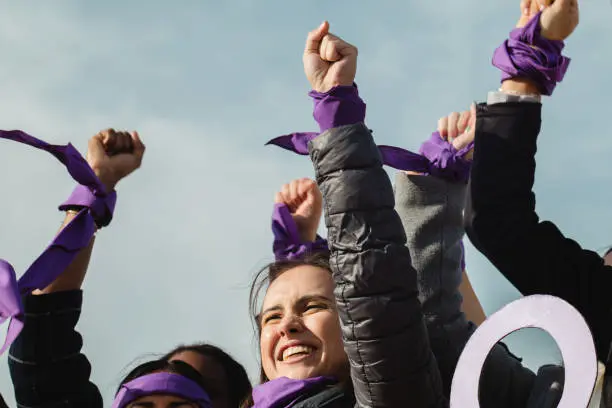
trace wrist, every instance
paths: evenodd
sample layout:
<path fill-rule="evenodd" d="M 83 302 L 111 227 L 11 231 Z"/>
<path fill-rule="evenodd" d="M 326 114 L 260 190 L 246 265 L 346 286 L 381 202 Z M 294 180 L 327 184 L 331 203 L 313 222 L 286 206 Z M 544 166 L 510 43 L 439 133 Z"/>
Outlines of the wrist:
<path fill-rule="evenodd" d="M 539 95 L 541 94 L 539 89 L 535 82 L 525 78 L 515 78 L 503 81 L 500 90 L 511 94 L 524 95 Z"/>
<path fill-rule="evenodd" d="M 112 172 L 108 171 L 104 169 L 98 169 L 94 168 L 93 170 L 95 175 L 97 176 L 100 181 L 105 187 L 106 193 L 110 193 L 114 190 L 117 183 L 116 179 L 112 173 Z"/>

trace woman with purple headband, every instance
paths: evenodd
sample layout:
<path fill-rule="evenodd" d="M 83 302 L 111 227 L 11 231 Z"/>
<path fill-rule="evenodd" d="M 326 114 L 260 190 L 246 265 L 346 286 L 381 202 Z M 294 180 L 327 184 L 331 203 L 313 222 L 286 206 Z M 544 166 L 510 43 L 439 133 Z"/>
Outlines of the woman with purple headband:
<path fill-rule="evenodd" d="M 178 360 L 174 361 L 169 361 L 165 359 L 161 359 L 144 363 L 132 370 L 121 383 L 116 393 L 112 408 L 214 408 L 210 397 L 206 390 L 200 373 L 188 364 Z"/>
<path fill-rule="evenodd" d="M 81 353 L 82 338 L 75 328 L 80 316 L 82 293 L 80 289 L 85 277 L 92 249 L 95 229 L 109 224 L 114 206 L 114 187 L 120 180 L 140 166 L 145 151 L 137 133 L 118 132 L 108 129 L 94 136 L 89 143 L 86 162 L 72 146 L 52 146 L 21 132 L 0 132 L 0 137 L 17 141 L 50 152 L 66 165 L 68 171 L 79 184 L 70 198 L 59 209 L 66 211 L 66 219 L 60 234 L 18 282 L 14 280 L 14 291 L 2 298 L 11 307 L 0 310 L 0 316 L 12 318 L 6 345 L 10 345 L 9 366 L 19 406 L 54 407 L 59 403 L 73 407 L 102 407 L 102 399 L 98 388 L 89 380 L 91 369 L 88 359 Z M 218 347 L 204 343 L 177 347 L 161 358 L 170 361 L 181 360 L 193 366 L 200 374 L 200 382 L 205 385 L 213 408 L 237 408 L 251 394 L 251 385 L 244 367 Z M 0 271 L 10 278 L 15 274 L 7 263 Z"/>

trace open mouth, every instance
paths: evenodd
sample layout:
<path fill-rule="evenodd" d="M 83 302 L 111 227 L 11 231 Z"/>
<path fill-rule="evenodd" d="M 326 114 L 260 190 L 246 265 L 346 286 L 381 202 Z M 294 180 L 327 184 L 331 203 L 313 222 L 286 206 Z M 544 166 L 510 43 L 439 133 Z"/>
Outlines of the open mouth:
<path fill-rule="evenodd" d="M 296 346 L 292 346 L 285 349 L 282 354 L 280 360 L 286 362 L 294 361 L 311 355 L 315 350 L 313 347 L 304 345 L 298 345 Z"/>

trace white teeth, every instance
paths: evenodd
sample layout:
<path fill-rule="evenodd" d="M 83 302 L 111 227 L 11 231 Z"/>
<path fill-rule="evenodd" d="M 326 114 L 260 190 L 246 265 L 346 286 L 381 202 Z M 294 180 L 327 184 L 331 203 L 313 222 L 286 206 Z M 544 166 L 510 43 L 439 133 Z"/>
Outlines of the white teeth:
<path fill-rule="evenodd" d="M 297 354 L 309 354 L 313 352 L 314 350 L 313 348 L 308 346 L 301 345 L 299 346 L 293 346 L 288 348 L 284 350 L 282 357 L 282 360 L 285 360 L 290 357 Z"/>

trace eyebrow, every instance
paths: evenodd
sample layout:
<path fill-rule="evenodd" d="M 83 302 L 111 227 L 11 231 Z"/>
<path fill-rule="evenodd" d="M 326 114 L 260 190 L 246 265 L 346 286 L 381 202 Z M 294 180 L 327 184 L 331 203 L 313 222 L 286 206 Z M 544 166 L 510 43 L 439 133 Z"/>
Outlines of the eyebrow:
<path fill-rule="evenodd" d="M 297 304 L 305 304 L 311 301 L 320 301 L 326 303 L 332 304 L 335 302 L 325 296 L 319 295 L 306 295 L 298 299 Z M 277 304 L 266 309 L 261 312 L 259 316 L 263 316 L 269 312 L 282 310 L 283 308 L 282 306 Z"/>

